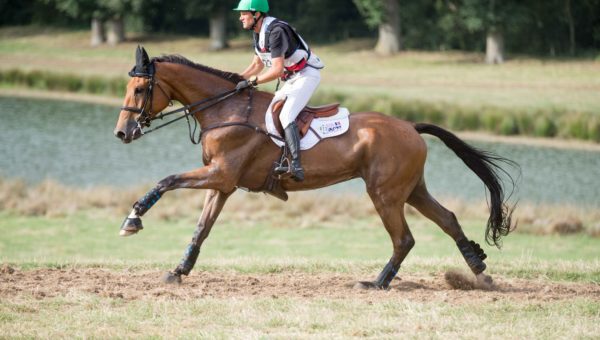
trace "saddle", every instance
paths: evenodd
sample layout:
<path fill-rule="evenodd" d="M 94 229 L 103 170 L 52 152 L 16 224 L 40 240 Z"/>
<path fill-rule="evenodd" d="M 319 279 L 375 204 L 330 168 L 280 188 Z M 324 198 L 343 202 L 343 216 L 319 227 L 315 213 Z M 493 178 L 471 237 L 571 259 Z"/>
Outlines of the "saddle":
<path fill-rule="evenodd" d="M 300 134 L 300 138 L 304 137 L 308 131 L 314 118 L 322 118 L 334 116 L 338 113 L 340 104 L 338 103 L 331 104 L 315 107 L 307 106 L 300 112 L 295 121 L 299 129 Z M 285 103 L 286 99 L 283 99 L 273 104 L 272 111 L 273 121 L 277 130 L 281 136 L 284 136 L 284 129 L 279 119 L 279 116 Z"/>

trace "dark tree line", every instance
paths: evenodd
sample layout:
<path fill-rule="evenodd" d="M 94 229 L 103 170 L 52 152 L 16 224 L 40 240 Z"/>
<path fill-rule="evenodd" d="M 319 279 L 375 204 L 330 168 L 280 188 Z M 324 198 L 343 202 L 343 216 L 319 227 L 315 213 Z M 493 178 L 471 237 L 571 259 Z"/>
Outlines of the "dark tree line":
<path fill-rule="evenodd" d="M 392 54 L 404 49 L 486 51 L 487 62 L 503 62 L 505 51 L 516 54 L 530 54 L 556 56 L 581 54 L 600 50 L 600 0 L 443 0 L 421 1 L 385 0 L 272 0 L 271 14 L 291 22 L 309 40 L 315 42 L 334 42 L 349 38 L 377 37 L 376 51 L 382 54 Z M 213 49 L 227 48 L 227 38 L 241 34 L 236 14 L 231 9 L 237 4 L 236 0 L 67 0 L 0 0 L 0 26 L 37 24 L 79 28 L 88 27 L 92 33 L 92 45 L 107 42 L 115 44 L 123 40 L 127 30 L 148 33 L 156 32 L 210 36 Z"/>

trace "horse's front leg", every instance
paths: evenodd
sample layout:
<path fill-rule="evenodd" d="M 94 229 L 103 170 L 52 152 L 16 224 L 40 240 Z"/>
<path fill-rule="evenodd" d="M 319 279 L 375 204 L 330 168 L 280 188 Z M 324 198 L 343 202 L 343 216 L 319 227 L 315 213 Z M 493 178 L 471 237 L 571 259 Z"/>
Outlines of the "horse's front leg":
<path fill-rule="evenodd" d="M 162 180 L 152 189 L 136 202 L 134 203 L 132 211 L 125 219 L 121 227 L 120 236 L 128 236 L 138 233 L 143 227 L 141 218 L 151 207 L 155 205 L 165 192 L 176 189 L 182 188 L 205 189 L 214 189 L 226 192 L 230 192 L 234 190 L 235 186 L 230 181 L 226 181 L 218 170 L 219 166 L 215 163 L 196 170 L 177 175 L 172 175 L 167 177 Z"/>
<path fill-rule="evenodd" d="M 225 193 L 215 190 L 209 190 L 206 195 L 205 201 L 201 217 L 198 222 L 197 227 L 191 242 L 188 247 L 181 262 L 180 263 L 173 272 L 168 272 L 164 278 L 164 282 L 169 283 L 181 283 L 181 275 L 188 275 L 194 266 L 198 257 L 202 243 L 208 236 L 212 227 L 221 211 L 227 199 L 233 192 Z"/>

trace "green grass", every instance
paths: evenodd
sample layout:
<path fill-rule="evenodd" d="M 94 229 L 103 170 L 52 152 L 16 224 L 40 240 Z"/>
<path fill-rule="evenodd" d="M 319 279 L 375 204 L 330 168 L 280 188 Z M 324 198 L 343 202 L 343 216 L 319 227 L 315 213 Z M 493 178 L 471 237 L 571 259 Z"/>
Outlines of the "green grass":
<path fill-rule="evenodd" d="M 137 266 L 157 266 L 169 270 L 178 263 L 194 230 L 193 220 L 164 221 L 149 217 L 144 220 L 147 229 L 132 237 L 120 238 L 117 231 L 122 219 L 98 217 L 93 214 L 78 214 L 60 218 L 25 217 L 2 213 L 0 217 L 0 261 L 27 267 L 52 266 L 70 264 L 82 265 L 97 264 L 112 267 Z M 217 269 L 230 266 L 240 272 L 262 272 L 279 271 L 291 268 L 303 271 L 377 271 L 391 255 L 391 243 L 385 229 L 374 220 L 356 221 L 352 225 L 331 227 L 318 224 L 303 228 L 285 228 L 259 222 L 244 222 L 229 219 L 225 213 L 222 223 L 217 223 L 203 247 L 198 265 L 202 269 Z M 550 235 L 540 236 L 516 233 L 508 236 L 501 250 L 485 245 L 489 258 L 487 262 L 491 272 L 522 278 L 544 277 L 553 280 L 600 282 L 600 239 L 581 234 L 568 236 Z M 417 243 L 407 258 L 402 269 L 410 272 L 444 270 L 454 267 L 466 268 L 460 255 L 451 239 L 429 221 L 410 217 L 409 222 Z M 464 221 L 463 225 L 468 236 L 483 244 L 483 221 Z M 294 225 L 296 218 L 290 218 L 285 225 Z"/>
<path fill-rule="evenodd" d="M 474 107 L 489 106 L 505 108 L 517 108 L 529 112 L 541 109 L 545 111 L 553 110 L 591 113 L 600 111 L 600 102 L 596 99 L 600 85 L 600 62 L 589 60 L 542 60 L 522 58 L 512 59 L 500 66 L 490 66 L 482 63 L 483 55 L 452 52 L 437 53 L 421 52 L 404 52 L 392 57 L 379 57 L 369 51 L 370 43 L 348 41 L 332 45 L 314 46 L 315 51 L 321 56 L 327 66 L 323 73 L 322 89 L 355 95 L 382 95 L 407 100 L 444 103 Z M 89 47 L 88 32 L 58 32 L 32 31 L 26 35 L 17 35 L 18 28 L 2 28 L 0 32 L 0 55 L 3 61 L 1 69 L 37 70 L 114 77 L 125 77 L 134 62 L 134 50 L 138 43 L 143 43 L 151 55 L 178 53 L 198 62 L 221 69 L 239 72 L 247 66 L 252 56 L 250 40 L 241 38 L 231 41 L 233 49 L 221 52 L 209 52 L 207 39 L 182 36 L 164 36 L 151 40 L 132 35 L 130 41 L 115 47 L 104 46 L 95 48 Z"/>
<path fill-rule="evenodd" d="M 408 120 L 433 122 L 457 130 L 482 130 L 499 134 L 574 138 L 600 142 L 600 102 L 596 99 L 600 87 L 600 62 L 592 60 L 542 60 L 523 58 L 510 59 L 503 65 L 490 66 L 482 63 L 483 55 L 454 52 L 403 52 L 395 56 L 382 58 L 369 51 L 373 42 L 360 40 L 313 47 L 328 65 L 322 74 L 322 83 L 313 100 L 314 105 L 336 100 L 355 111 L 372 110 L 385 112 Z M 84 31 L 56 31 L 29 27 L 23 34 L 19 28 L 0 28 L 0 84 L 55 91 L 70 91 L 120 97 L 127 74 L 134 62 L 134 48 L 141 42 L 153 57 L 162 54 L 182 54 L 194 61 L 220 69 L 239 72 L 247 66 L 252 55 L 249 39 L 239 38 L 231 41 L 232 49 L 220 52 L 210 52 L 207 39 L 183 36 L 160 36 L 152 39 L 134 34 L 129 41 L 118 46 L 89 47 L 88 33 Z M 275 83 L 260 87 L 272 92 Z"/>
<path fill-rule="evenodd" d="M 134 299 L 126 299 L 73 290 L 61 295 L 43 298 L 23 292 L 0 300 L 0 335 L 10 337 L 92 337 L 96 338 L 133 337 L 156 338 L 267 338 L 272 339 L 307 338 L 468 338 L 578 338 L 595 337 L 599 334 L 600 302 L 595 295 L 565 300 L 519 299 L 498 291 L 486 299 L 486 294 L 455 291 L 423 291 L 423 298 L 400 291 L 365 296 L 360 294 L 346 298 L 277 296 L 206 297 L 195 299 L 161 297 Z M 256 275 L 296 273 L 350 273 L 357 278 L 376 276 L 391 254 L 391 244 L 385 231 L 375 219 L 357 220 L 350 224 L 321 223 L 295 228 L 286 226 L 299 224 L 301 217 L 288 217 L 279 223 L 235 219 L 227 209 L 203 246 L 195 271 L 228 272 Z M 106 211 L 89 210 L 61 217 L 26 217 L 0 211 L 0 262 L 26 271 L 42 268 L 98 268 L 115 271 L 170 270 L 178 263 L 194 229 L 194 220 L 185 218 L 171 221 L 156 218 L 151 212 L 144 220 L 146 228 L 139 234 L 128 238 L 118 237 L 119 217 L 107 217 Z M 504 280 L 527 279 L 556 284 L 600 284 L 599 239 L 580 234 L 571 236 L 538 236 L 516 233 L 507 237 L 502 252 L 487 246 L 489 273 Z M 417 244 L 404 263 L 398 275 L 438 275 L 451 268 L 467 268 L 450 239 L 429 222 L 419 218 L 408 217 Z M 482 244 L 483 221 L 467 220 L 462 222 L 468 235 Z M 0 291 L 8 277 L 0 273 Z"/>
<path fill-rule="evenodd" d="M 72 296 L 64 298 L 13 302 L 0 302 L 0 329 L 8 336 L 61 338 L 66 336 L 104 338 L 125 337 L 163 338 L 215 338 L 219 339 L 258 338 L 280 339 L 299 338 L 406 338 L 546 338 L 595 338 L 600 330 L 598 322 L 600 302 L 582 299 L 554 302 L 542 305 L 521 301 L 504 302 L 500 301 L 479 305 L 470 303 L 458 304 L 394 300 L 390 301 L 363 301 L 321 299 L 309 301 L 293 298 L 266 299 L 258 298 L 222 300 L 211 298 L 193 301 L 178 301 L 160 300 L 155 302 L 110 300 L 84 296 Z"/>

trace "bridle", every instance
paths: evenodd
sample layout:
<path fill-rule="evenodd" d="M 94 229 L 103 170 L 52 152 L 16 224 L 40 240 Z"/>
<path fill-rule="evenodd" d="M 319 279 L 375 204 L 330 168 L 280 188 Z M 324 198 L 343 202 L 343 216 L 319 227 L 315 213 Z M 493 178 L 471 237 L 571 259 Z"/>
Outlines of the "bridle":
<path fill-rule="evenodd" d="M 205 110 L 226 100 L 243 91 L 235 89 L 226 91 L 216 95 L 171 111 L 158 113 L 155 117 L 151 117 L 154 87 L 157 86 L 169 101 L 169 106 L 173 106 L 173 102 L 155 78 L 155 71 L 154 62 L 147 64 L 147 72 L 140 72 L 135 66 L 128 74 L 132 77 L 140 77 L 149 79 L 149 84 L 145 91 L 141 108 L 128 106 L 122 106 L 121 110 L 140 114 L 136 119 L 137 127 L 143 136 L 185 118 L 187 120 L 190 139 L 193 144 L 198 144 L 201 142 L 203 133 L 215 129 L 232 126 L 242 126 L 250 128 L 258 132 L 279 140 L 283 140 L 281 137 L 270 133 L 259 127 L 248 123 L 248 118 L 252 109 L 252 100 L 253 88 L 248 89 L 248 104 L 246 107 L 246 122 L 235 122 L 221 123 L 198 130 L 198 124 L 195 117 L 195 113 Z M 179 117 L 151 129 L 143 130 L 150 127 L 152 121 L 160 119 L 175 114 L 183 111 L 183 115 Z M 190 120 L 189 116 L 192 116 L 194 124 L 193 128 Z M 198 138 L 194 137 L 198 131 Z"/>

